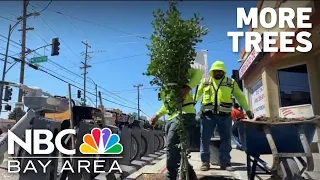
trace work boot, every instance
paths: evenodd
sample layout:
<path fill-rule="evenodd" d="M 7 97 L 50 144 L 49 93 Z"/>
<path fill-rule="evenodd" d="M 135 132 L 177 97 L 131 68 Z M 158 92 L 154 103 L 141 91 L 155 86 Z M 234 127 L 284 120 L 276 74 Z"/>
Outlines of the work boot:
<path fill-rule="evenodd" d="M 220 168 L 221 170 L 234 171 L 233 166 L 232 168 L 231 163 L 230 163 L 226 165 L 221 165 Z"/>
<path fill-rule="evenodd" d="M 210 166 L 209 162 L 206 162 L 202 163 L 202 164 L 200 168 L 201 171 L 208 171 L 210 168 Z"/>

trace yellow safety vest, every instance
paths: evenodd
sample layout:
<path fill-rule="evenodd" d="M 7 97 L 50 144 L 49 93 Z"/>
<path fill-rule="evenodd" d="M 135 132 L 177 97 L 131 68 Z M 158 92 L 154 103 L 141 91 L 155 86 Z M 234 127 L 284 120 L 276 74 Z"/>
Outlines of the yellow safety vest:
<path fill-rule="evenodd" d="M 184 111 L 188 105 L 188 108 L 190 105 L 193 111 L 194 107 L 194 102 L 191 91 L 190 93 L 187 94 L 183 101 L 182 107 Z M 170 98 L 169 98 L 170 96 L 169 95 L 165 95 L 164 91 L 160 92 L 158 98 L 159 96 L 159 100 L 166 101 L 168 102 L 167 106 L 175 106 L 177 102 L 170 102 Z M 193 113 L 194 112 L 189 110 L 190 112 L 188 113 Z M 188 110 L 186 111 L 188 112 Z"/>
<path fill-rule="evenodd" d="M 222 112 L 225 113 L 229 113 L 232 111 L 232 107 L 233 103 L 232 96 L 234 84 L 234 80 L 231 78 L 225 77 L 219 82 L 221 83 L 216 85 L 219 87 L 214 86 L 213 80 L 210 76 L 210 78 L 205 78 L 203 84 L 203 98 L 201 104 L 202 104 L 201 109 L 202 112 L 206 112 L 210 111 L 214 113 L 214 114 L 218 114 Z"/>

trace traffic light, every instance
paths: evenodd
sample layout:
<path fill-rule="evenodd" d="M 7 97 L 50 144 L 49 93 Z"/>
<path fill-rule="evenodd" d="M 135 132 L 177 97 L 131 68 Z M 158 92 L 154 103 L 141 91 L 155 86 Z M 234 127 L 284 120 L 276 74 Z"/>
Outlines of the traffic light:
<path fill-rule="evenodd" d="M 78 90 L 77 93 L 77 97 L 78 99 L 81 98 L 81 90 Z"/>
<path fill-rule="evenodd" d="M 52 41 L 52 47 L 51 56 L 55 56 L 59 55 L 59 49 L 60 51 L 59 44 L 60 46 L 59 38 L 53 38 Z"/>
<path fill-rule="evenodd" d="M 7 104 L 5 107 L 6 112 L 7 111 L 11 111 L 12 107 L 11 106 Z"/>
<path fill-rule="evenodd" d="M 239 76 L 239 70 L 232 70 L 232 76 L 231 76 L 237 83 L 240 89 L 243 91 L 243 86 L 242 81 Z"/>
<path fill-rule="evenodd" d="M 3 100 L 7 102 L 11 100 L 12 92 L 12 88 L 11 88 L 8 86 L 5 87 L 5 92 Z"/>

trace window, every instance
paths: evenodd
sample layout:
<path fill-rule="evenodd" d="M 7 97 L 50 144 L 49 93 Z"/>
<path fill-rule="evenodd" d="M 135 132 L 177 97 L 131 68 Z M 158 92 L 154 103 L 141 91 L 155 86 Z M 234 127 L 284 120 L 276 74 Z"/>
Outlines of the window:
<path fill-rule="evenodd" d="M 307 104 L 311 104 L 311 100 L 310 93 L 308 76 L 307 67 L 306 65 L 299 65 L 301 66 L 296 66 L 284 69 L 279 70 L 278 72 L 279 82 L 280 102 L 280 106 L 282 107 L 298 105 Z"/>

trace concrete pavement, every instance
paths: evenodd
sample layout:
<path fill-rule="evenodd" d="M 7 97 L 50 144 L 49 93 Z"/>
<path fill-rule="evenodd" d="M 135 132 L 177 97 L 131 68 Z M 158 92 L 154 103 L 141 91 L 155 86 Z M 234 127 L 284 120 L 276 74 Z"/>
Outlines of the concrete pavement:
<path fill-rule="evenodd" d="M 234 167 L 234 171 L 231 172 L 223 170 L 220 170 L 218 166 L 211 165 L 210 171 L 200 171 L 201 162 L 200 159 L 200 152 L 195 152 L 191 153 L 191 158 L 189 161 L 194 168 L 199 178 L 208 176 L 215 177 L 223 177 L 227 179 L 233 179 L 246 180 L 248 179 L 247 175 L 246 162 L 246 156 L 245 152 L 233 149 L 231 153 L 232 161 L 232 166 Z M 144 173 L 166 173 L 165 167 L 166 165 L 165 156 L 164 154 L 159 162 L 153 165 L 149 165 L 142 168 L 127 178 L 131 179 L 135 179 Z M 303 177 L 310 180 L 315 179 L 313 180 L 320 179 L 320 154 L 314 154 L 315 166 L 315 170 L 312 172 L 306 172 Z M 260 157 L 270 166 L 272 166 L 273 160 L 272 155 L 264 155 Z M 265 180 L 270 179 L 270 175 L 260 174 L 255 178 L 261 180 Z M 301 167 L 299 163 L 297 164 Z"/>

